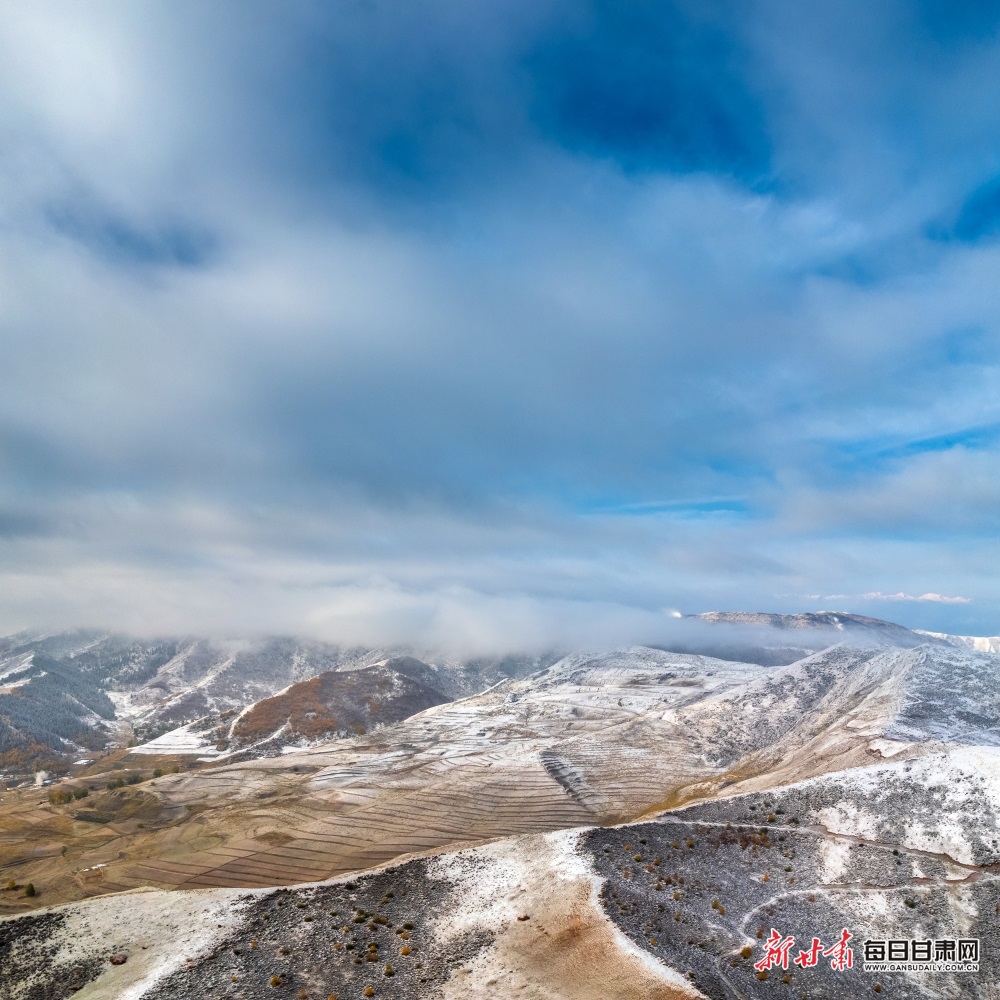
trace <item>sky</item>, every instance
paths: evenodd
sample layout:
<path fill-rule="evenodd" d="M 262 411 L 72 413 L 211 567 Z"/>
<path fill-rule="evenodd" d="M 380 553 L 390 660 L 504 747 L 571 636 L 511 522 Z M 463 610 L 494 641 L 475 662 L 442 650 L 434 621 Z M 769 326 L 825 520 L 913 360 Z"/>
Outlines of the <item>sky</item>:
<path fill-rule="evenodd" d="M 298 632 L 348 642 L 431 642 L 479 648 L 656 641 L 678 612 L 848 610 L 942 632 L 1000 634 L 1000 6 L 992 2 L 727 0 L 414 0 L 118 2 L 10 0 L 0 22 L 0 630 L 90 625 L 142 632 Z"/>

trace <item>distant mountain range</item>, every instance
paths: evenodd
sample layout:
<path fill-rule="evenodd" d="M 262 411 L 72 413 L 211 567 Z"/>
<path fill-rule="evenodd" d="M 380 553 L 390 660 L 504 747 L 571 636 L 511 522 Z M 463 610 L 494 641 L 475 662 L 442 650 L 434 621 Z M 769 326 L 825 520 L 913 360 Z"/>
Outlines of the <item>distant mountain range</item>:
<path fill-rule="evenodd" d="M 302 638 L 280 637 L 220 641 L 197 637 L 146 639 L 91 630 L 48 634 L 22 633 L 0 639 L 0 770 L 12 775 L 36 767 L 51 767 L 92 750 L 149 744 L 150 751 L 191 752 L 227 759 L 241 752 L 264 755 L 354 734 L 401 719 L 432 704 L 477 693 L 505 679 L 524 677 L 560 659 L 557 651 L 531 655 L 517 653 L 461 660 L 405 648 L 343 647 Z M 913 647 L 924 644 L 945 644 L 980 651 L 1000 651 L 1000 638 L 965 637 L 914 631 L 890 622 L 842 612 L 819 612 L 787 615 L 741 612 L 709 612 L 685 617 L 685 627 L 666 649 L 770 666 L 788 664 L 837 642 Z"/>
<path fill-rule="evenodd" d="M 261 723 L 287 704 L 291 713 L 285 730 L 287 743 L 398 720 L 400 713 L 480 691 L 505 678 L 523 676 L 559 658 L 557 653 L 530 656 L 516 654 L 460 660 L 444 658 L 432 665 L 407 657 L 408 649 L 341 647 L 305 639 L 282 637 L 220 641 L 194 637 L 147 640 L 119 634 L 77 631 L 48 634 L 21 633 L 0 639 L 0 770 L 11 773 L 37 766 L 57 766 L 60 761 L 96 749 L 145 743 L 179 729 L 182 744 L 215 753 L 265 739 Z M 325 727 L 295 715 L 292 706 L 304 698 L 329 714 Z M 368 699 L 351 707 L 339 704 L 340 694 L 357 700 L 368 687 Z M 330 675 L 361 670 L 357 680 L 348 685 Z M 295 686 L 319 678 L 323 679 L 302 690 Z M 243 714 L 262 702 L 256 713 Z"/>

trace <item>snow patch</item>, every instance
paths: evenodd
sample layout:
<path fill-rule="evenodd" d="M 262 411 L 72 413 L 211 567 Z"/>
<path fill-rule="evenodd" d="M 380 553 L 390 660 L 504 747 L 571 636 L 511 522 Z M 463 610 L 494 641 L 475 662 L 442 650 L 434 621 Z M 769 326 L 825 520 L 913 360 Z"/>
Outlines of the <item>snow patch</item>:
<path fill-rule="evenodd" d="M 162 735 L 144 744 L 131 748 L 130 753 L 152 755 L 198 753 L 214 759 L 224 753 L 216 750 L 214 745 L 205 739 L 205 735 L 192 729 L 196 723 L 190 723 Z"/>

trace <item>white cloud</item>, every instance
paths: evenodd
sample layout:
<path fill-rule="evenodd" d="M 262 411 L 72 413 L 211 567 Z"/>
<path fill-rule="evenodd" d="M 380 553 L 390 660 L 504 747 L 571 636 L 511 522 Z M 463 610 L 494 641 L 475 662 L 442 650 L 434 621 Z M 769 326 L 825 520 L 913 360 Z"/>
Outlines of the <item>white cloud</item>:
<path fill-rule="evenodd" d="M 921 595 L 910 595 L 902 592 L 894 593 L 871 592 L 861 595 L 862 599 L 868 600 L 914 602 L 929 602 L 945 604 L 966 604 L 971 603 L 971 598 L 960 596 L 947 596 L 929 592 Z"/>

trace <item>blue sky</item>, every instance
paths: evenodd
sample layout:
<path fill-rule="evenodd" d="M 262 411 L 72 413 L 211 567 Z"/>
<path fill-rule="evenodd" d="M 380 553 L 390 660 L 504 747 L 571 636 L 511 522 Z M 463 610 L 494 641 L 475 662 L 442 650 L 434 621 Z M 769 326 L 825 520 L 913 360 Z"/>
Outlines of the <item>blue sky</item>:
<path fill-rule="evenodd" d="M 36 1 L 6 6 L 0 36 L 0 628 L 98 623 L 137 630 L 300 631 L 353 641 L 410 640 L 472 646 L 656 641 L 675 611 L 847 609 L 941 631 L 1000 633 L 1000 103 L 1000 6 L 940 2 L 492 2 L 93 3 Z"/>

